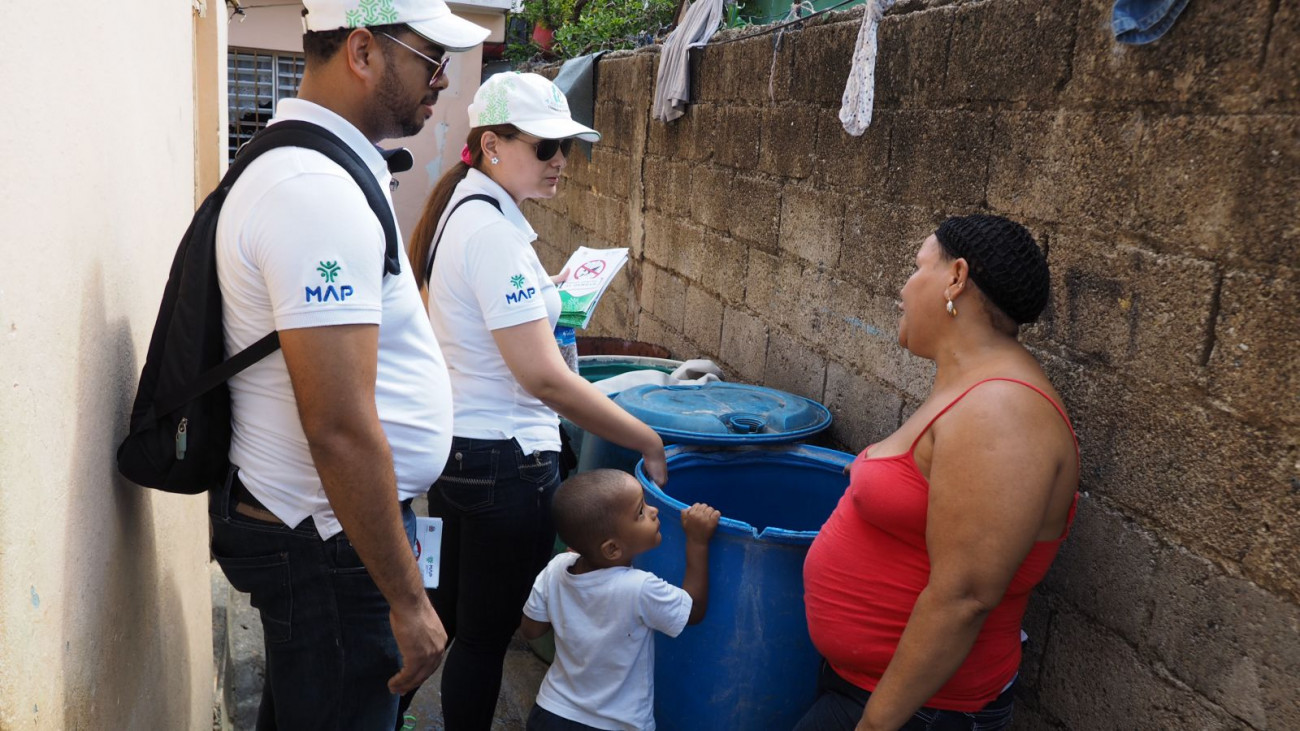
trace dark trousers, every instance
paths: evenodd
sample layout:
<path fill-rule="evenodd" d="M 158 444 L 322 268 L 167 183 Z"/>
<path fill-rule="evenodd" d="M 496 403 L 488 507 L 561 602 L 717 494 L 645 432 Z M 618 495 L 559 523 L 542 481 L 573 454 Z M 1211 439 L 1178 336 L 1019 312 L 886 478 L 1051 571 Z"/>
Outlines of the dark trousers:
<path fill-rule="evenodd" d="M 452 642 L 445 660 L 440 690 L 446 731 L 486 731 L 491 726 L 500 688 L 504 655 L 522 617 L 522 609 L 535 579 L 551 557 L 555 539 L 550 502 L 559 483 L 558 454 L 552 451 L 525 455 L 515 440 L 486 440 L 455 437 L 445 471 L 429 493 L 429 514 L 444 520 L 439 588 L 429 593 Z"/>
<path fill-rule="evenodd" d="M 866 704 L 871 694 L 842 678 L 823 660 L 819 682 L 820 694 L 817 700 L 795 727 L 794 731 L 852 731 L 861 719 Z M 969 713 L 921 707 L 899 731 L 998 731 L 1010 725 L 1013 712 L 1015 682 L 981 710 Z"/>
<path fill-rule="evenodd" d="M 342 532 L 322 541 L 310 517 L 294 528 L 248 517 L 233 510 L 239 487 L 234 471 L 223 487 L 210 493 L 211 552 L 234 588 L 250 595 L 252 605 L 259 611 L 264 633 L 267 671 L 256 729 L 388 729 L 396 722 L 398 697 L 388 691 L 387 680 L 400 669 L 400 656 L 389 622 L 389 605 L 375 585 L 352 544 Z M 401 508 L 408 539 L 414 544 L 416 520 L 407 502 Z"/>
<path fill-rule="evenodd" d="M 538 705 L 534 704 L 526 723 L 526 731 L 600 731 L 599 729 L 562 717 L 543 708 Z"/>

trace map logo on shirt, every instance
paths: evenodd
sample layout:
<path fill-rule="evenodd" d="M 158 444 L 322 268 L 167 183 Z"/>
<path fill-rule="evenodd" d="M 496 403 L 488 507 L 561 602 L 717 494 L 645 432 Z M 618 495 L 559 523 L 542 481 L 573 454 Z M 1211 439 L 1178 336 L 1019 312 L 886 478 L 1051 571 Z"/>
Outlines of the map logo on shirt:
<path fill-rule="evenodd" d="M 510 278 L 510 284 L 516 291 L 505 295 L 507 304 L 517 304 L 528 300 L 536 294 L 536 288 L 530 287 L 524 290 L 525 278 L 522 274 L 516 274 Z"/>
<path fill-rule="evenodd" d="M 341 268 L 336 261 L 321 261 L 315 269 L 324 281 L 326 286 L 322 287 L 315 287 L 309 286 L 305 287 L 305 301 L 320 303 L 335 301 L 341 302 L 354 293 L 353 287 L 349 285 L 340 285 L 336 288 L 333 283 L 341 272 Z"/>

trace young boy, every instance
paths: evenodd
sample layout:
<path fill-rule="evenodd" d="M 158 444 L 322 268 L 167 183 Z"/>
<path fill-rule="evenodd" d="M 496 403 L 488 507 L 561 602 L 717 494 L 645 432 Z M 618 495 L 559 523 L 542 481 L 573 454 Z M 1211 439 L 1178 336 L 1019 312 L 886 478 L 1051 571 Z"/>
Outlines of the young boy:
<path fill-rule="evenodd" d="M 653 731 L 653 629 L 675 638 L 687 625 L 701 622 L 706 614 L 708 587 L 708 544 L 719 522 L 720 512 L 698 502 L 680 514 L 686 539 L 686 566 L 682 589 L 673 586 L 653 574 L 630 567 L 633 557 L 660 545 L 658 509 L 646 505 L 641 485 L 626 472 L 606 469 L 581 473 L 565 481 L 556 492 L 551 506 L 557 532 L 572 551 L 555 556 L 536 580 L 523 612 L 522 633 L 529 640 L 555 630 L 556 658 L 545 676 L 526 726 L 529 731 L 578 731 L 587 729 Z"/>

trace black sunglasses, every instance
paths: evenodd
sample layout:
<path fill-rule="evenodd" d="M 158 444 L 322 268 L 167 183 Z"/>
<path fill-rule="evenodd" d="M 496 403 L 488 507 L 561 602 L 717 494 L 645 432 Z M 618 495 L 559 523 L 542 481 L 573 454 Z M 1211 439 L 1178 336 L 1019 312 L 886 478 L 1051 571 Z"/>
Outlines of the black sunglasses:
<path fill-rule="evenodd" d="M 557 151 L 561 151 L 567 159 L 569 156 L 575 138 L 566 138 L 564 139 L 542 139 L 532 145 L 534 146 L 536 157 L 539 161 L 548 161 L 554 158 Z"/>

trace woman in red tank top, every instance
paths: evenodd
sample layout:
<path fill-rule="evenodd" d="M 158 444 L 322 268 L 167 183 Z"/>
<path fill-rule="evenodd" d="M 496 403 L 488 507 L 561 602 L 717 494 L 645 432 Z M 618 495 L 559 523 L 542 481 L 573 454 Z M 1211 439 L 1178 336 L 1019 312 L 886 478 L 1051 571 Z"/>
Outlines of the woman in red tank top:
<path fill-rule="evenodd" d="M 999 216 L 976 215 L 949 219 L 919 247 L 915 270 L 901 291 L 899 343 L 912 353 L 936 363 L 934 382 L 928 398 L 897 431 L 863 451 L 850 468 L 850 486 L 810 549 L 804 571 L 806 609 L 812 640 L 825 658 L 819 699 L 796 730 L 998 729 L 1010 724 L 1014 683 L 1020 659 L 1020 624 L 1030 592 L 1047 571 L 1074 516 L 1079 469 L 1077 442 L 1060 400 L 1033 355 L 1018 342 L 1019 325 L 1035 321 L 1048 300 L 1047 260 L 1027 230 Z"/>

